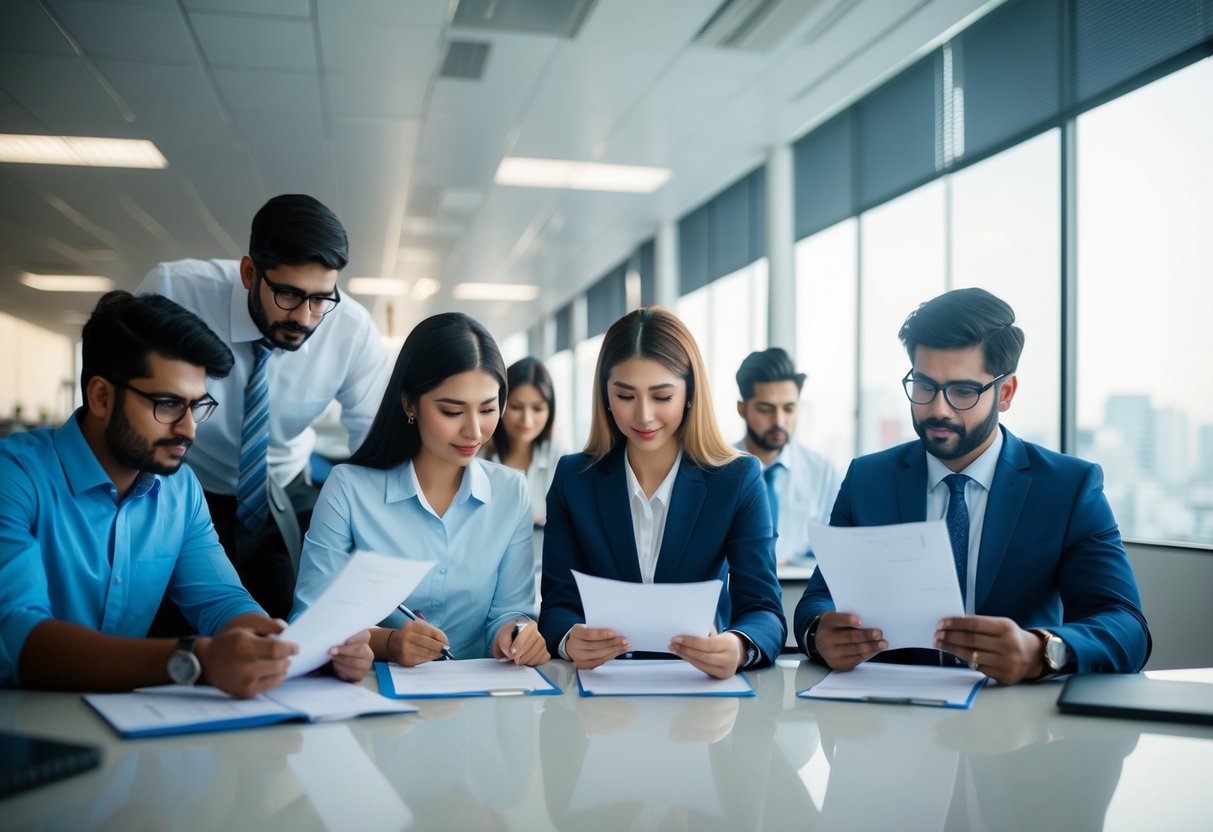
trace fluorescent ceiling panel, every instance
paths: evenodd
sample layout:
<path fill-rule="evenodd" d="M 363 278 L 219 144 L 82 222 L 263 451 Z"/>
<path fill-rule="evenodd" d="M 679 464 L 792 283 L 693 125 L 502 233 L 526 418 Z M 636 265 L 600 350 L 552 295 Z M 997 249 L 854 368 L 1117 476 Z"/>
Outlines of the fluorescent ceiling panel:
<path fill-rule="evenodd" d="M 86 293 L 93 292 L 100 293 L 109 291 L 114 288 L 113 283 L 110 279 L 102 276 L 86 275 L 46 275 L 25 272 L 17 279 L 24 285 L 41 291 Z"/>
<path fill-rule="evenodd" d="M 526 187 L 553 188 L 631 193 L 652 193 L 664 185 L 671 177 L 671 169 L 663 168 L 520 157 L 505 157 L 498 169 L 495 178 L 496 184 Z"/>
<path fill-rule="evenodd" d="M 490 283 L 460 283 L 453 288 L 453 297 L 460 300 L 515 301 L 521 302 L 532 301 L 539 296 L 540 290 L 538 286 L 526 284 Z"/>
<path fill-rule="evenodd" d="M 84 137 L 0 134 L 0 162 L 127 168 L 160 169 L 167 167 L 167 161 L 154 144 L 149 140 Z"/>

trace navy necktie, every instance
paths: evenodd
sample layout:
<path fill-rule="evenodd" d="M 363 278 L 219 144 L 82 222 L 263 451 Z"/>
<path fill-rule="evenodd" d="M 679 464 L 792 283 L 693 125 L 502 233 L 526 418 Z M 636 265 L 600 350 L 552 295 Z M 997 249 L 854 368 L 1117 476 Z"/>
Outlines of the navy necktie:
<path fill-rule="evenodd" d="M 771 465 L 762 473 L 765 481 L 773 529 L 778 533 L 779 511 L 779 504 L 775 486 L 777 470 L 777 466 Z"/>
<path fill-rule="evenodd" d="M 966 596 L 967 582 L 970 520 L 965 495 L 965 486 L 971 478 L 961 474 L 952 474 L 943 479 L 950 493 L 946 516 L 946 524 L 954 557 L 954 561 L 963 602 Z"/>
<path fill-rule="evenodd" d="M 254 364 L 245 388 L 237 496 L 236 516 L 247 529 L 254 530 L 263 523 L 268 513 L 267 468 L 269 389 L 266 364 L 273 348 L 263 339 L 253 343 Z"/>

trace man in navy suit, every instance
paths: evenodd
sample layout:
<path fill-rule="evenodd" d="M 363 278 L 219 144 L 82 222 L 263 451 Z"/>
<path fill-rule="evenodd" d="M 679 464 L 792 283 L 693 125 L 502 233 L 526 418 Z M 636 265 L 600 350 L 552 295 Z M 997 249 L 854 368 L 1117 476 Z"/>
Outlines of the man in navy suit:
<path fill-rule="evenodd" d="M 1016 366 L 1025 340 L 1009 305 L 981 288 L 949 291 L 910 313 L 899 333 L 913 366 L 903 381 L 910 402 L 912 422 L 920 440 L 856 459 L 849 468 L 833 510 L 832 526 L 878 525 L 946 518 L 966 614 L 940 621 L 934 647 L 960 659 L 1004 685 L 1063 673 L 1134 672 L 1143 667 L 1152 646 L 1134 577 L 1096 465 L 1022 441 L 999 425 L 999 413 L 1009 410 L 1017 388 Z M 852 669 L 888 647 L 878 629 L 866 628 L 857 615 L 836 611 L 827 584 L 818 569 L 797 606 L 794 626 L 799 645 L 811 658 L 842 672 Z M 921 662 L 941 655 L 924 650 L 893 651 L 881 660 Z"/>

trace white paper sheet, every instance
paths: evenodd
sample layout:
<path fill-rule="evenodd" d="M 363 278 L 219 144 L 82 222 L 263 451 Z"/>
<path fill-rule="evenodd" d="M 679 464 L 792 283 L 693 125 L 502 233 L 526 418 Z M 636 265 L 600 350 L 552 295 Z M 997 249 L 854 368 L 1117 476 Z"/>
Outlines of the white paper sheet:
<path fill-rule="evenodd" d="M 840 699 L 881 703 L 916 704 L 956 707 L 968 707 L 975 686 L 986 682 L 986 677 L 982 673 L 966 669 L 908 665 L 897 665 L 866 662 L 847 672 L 832 672 L 814 686 L 797 694 L 803 698 Z"/>
<path fill-rule="evenodd" d="M 712 628 L 722 586 L 721 580 L 690 583 L 637 583 L 605 579 L 587 575 L 573 570 L 577 582 L 588 627 L 610 629 L 629 640 L 634 651 L 669 652 L 670 639 L 679 635 L 707 636 Z"/>
<path fill-rule="evenodd" d="M 331 584 L 278 638 L 299 644 L 299 654 L 292 656 L 288 678 L 305 674 L 327 663 L 329 649 L 362 630 L 376 624 L 388 616 L 416 587 L 434 563 L 417 561 L 365 551 L 356 551 Z"/>
<path fill-rule="evenodd" d="M 828 585 L 837 610 L 857 614 L 865 626 L 880 629 L 890 649 L 909 647 L 933 648 L 937 623 L 944 617 L 965 615 L 945 521 L 939 520 L 886 526 L 836 527 L 810 522 L 810 530 L 819 567 Z"/>
<path fill-rule="evenodd" d="M 292 711 L 304 714 L 312 721 L 325 721 L 342 720 L 368 714 L 417 712 L 417 708 L 401 701 L 390 699 L 358 684 L 346 682 L 332 676 L 292 678 L 269 692 L 265 696 Z"/>
<path fill-rule="evenodd" d="M 727 679 L 717 679 L 709 676 L 683 660 L 623 661 L 609 661 L 593 670 L 577 670 L 582 689 L 588 694 L 603 696 L 632 695 L 661 695 L 728 696 L 749 695 L 754 691 L 743 675 L 737 674 Z"/>
<path fill-rule="evenodd" d="M 518 692 L 551 690 L 552 686 L 535 668 L 500 662 L 494 659 L 471 659 L 450 661 L 435 661 L 408 668 L 393 663 L 388 666 L 396 696 L 405 697 L 412 696 L 423 697 L 454 696 L 490 692 Z"/>

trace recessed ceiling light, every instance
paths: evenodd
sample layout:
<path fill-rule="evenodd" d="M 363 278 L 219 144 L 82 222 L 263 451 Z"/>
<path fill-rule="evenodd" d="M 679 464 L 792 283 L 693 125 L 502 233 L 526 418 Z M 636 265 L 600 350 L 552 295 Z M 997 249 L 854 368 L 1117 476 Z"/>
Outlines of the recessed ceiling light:
<path fill-rule="evenodd" d="M 403 295 L 407 288 L 407 282 L 402 279 L 370 277 L 351 277 L 348 282 L 348 291 L 354 294 L 385 296 Z"/>
<path fill-rule="evenodd" d="M 453 297 L 460 300 L 509 301 L 525 302 L 534 300 L 539 296 L 540 290 L 538 286 L 529 284 L 487 283 L 460 283 L 453 288 Z"/>
<path fill-rule="evenodd" d="M 42 291 L 59 292 L 100 293 L 107 292 L 114 288 L 113 281 L 104 276 L 84 275 L 58 275 L 36 274 L 25 272 L 19 276 L 18 281 L 28 287 Z"/>
<path fill-rule="evenodd" d="M 167 167 L 167 161 L 151 140 L 10 134 L 0 134 L 0 162 L 127 168 L 161 169 Z"/>
<path fill-rule="evenodd" d="M 419 301 L 423 301 L 434 295 L 439 289 L 441 284 L 437 280 L 430 278 L 419 278 L 414 283 L 410 292 L 410 297 L 414 300 Z"/>
<path fill-rule="evenodd" d="M 648 167 L 520 157 L 505 157 L 495 175 L 496 184 L 526 187 L 559 188 L 630 193 L 652 193 L 664 185 L 670 178 L 672 172 L 666 168 Z"/>

